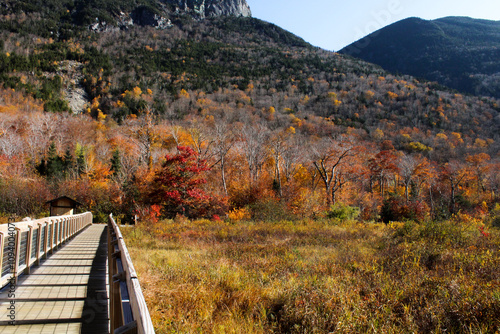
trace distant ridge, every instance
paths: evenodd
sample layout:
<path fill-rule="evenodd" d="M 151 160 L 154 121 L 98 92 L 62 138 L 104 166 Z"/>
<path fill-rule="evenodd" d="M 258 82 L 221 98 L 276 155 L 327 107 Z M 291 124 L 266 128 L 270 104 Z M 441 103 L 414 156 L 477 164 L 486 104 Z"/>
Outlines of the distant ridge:
<path fill-rule="evenodd" d="M 394 73 L 407 74 L 433 81 L 449 87 L 469 94 L 490 96 L 500 98 L 500 21 L 483 20 L 466 17 L 446 17 L 440 19 L 427 21 L 419 18 L 410 18 L 402 20 L 379 30 L 344 48 L 339 53 L 350 55 L 380 65 L 385 69 Z"/>

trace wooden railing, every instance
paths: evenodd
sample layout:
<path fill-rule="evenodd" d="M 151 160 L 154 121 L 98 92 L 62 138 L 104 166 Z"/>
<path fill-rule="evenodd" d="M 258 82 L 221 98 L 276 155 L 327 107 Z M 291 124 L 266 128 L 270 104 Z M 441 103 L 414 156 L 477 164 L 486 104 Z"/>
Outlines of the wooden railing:
<path fill-rule="evenodd" d="M 74 215 L 51 217 L 35 220 L 19 222 L 12 222 L 0 225 L 0 288 L 5 286 L 10 283 L 15 283 L 20 275 L 24 273 L 29 274 L 31 266 L 40 264 L 40 260 L 45 258 L 69 239 L 92 223 L 92 214 L 88 212 L 82 214 Z"/>
<path fill-rule="evenodd" d="M 130 333 L 149 334 L 155 333 L 149 312 L 130 256 L 118 226 L 110 214 L 108 225 L 108 246 L 109 284 L 110 312 L 110 325 L 111 333 L 119 334 Z"/>

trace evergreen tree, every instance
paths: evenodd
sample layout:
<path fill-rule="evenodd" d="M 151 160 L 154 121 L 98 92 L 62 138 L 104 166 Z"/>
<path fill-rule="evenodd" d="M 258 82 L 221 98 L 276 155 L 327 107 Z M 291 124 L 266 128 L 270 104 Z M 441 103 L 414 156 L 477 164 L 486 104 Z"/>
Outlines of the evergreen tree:
<path fill-rule="evenodd" d="M 111 171 L 112 171 L 114 176 L 118 176 L 120 174 L 121 170 L 121 157 L 119 149 L 118 148 L 114 150 L 113 153 L 111 160 Z"/>
<path fill-rule="evenodd" d="M 61 177 L 64 173 L 64 163 L 63 159 L 57 154 L 57 152 L 54 141 L 52 142 L 49 148 L 47 162 L 47 176 L 50 178 L 57 178 Z"/>
<path fill-rule="evenodd" d="M 64 156 L 64 160 L 63 162 L 64 168 L 64 172 L 65 176 L 67 176 L 74 170 L 75 164 L 73 157 L 73 156 L 71 153 L 70 149 L 67 149 Z"/>
<path fill-rule="evenodd" d="M 84 149 L 78 144 L 77 143 L 76 152 L 76 170 L 78 175 L 80 175 L 84 173 L 85 169 L 85 162 Z"/>

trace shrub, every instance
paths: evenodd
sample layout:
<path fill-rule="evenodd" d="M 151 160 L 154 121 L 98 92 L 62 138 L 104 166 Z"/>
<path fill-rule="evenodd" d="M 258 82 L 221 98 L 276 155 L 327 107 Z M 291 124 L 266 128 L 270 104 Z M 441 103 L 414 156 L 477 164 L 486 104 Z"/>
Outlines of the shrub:
<path fill-rule="evenodd" d="M 38 178 L 34 179 L 9 178 L 7 179 L 0 179 L 0 213 L 7 215 L 16 215 L 24 217 L 28 216 L 35 217 L 41 216 L 47 208 L 45 203 L 51 195 L 46 183 L 42 180 Z"/>
<path fill-rule="evenodd" d="M 231 210 L 228 214 L 228 218 L 233 221 L 239 221 L 252 218 L 251 217 L 251 214 L 248 208 L 247 207 L 243 207 L 243 208 Z"/>
<path fill-rule="evenodd" d="M 252 219 L 259 221 L 275 221 L 288 220 L 291 218 L 286 206 L 284 204 L 273 198 L 265 198 L 258 201 L 249 206 L 251 210 Z"/>
<path fill-rule="evenodd" d="M 397 196 L 391 196 L 383 202 L 380 214 L 381 220 L 386 224 L 392 221 L 411 220 L 419 221 L 423 221 L 428 214 L 428 210 L 427 206 L 424 202 L 420 201 L 414 201 L 406 202 L 404 198 Z"/>
<path fill-rule="evenodd" d="M 490 212 L 490 216 L 491 224 L 495 227 L 500 228 L 500 204 L 497 203 L 494 209 Z"/>
<path fill-rule="evenodd" d="M 328 211 L 327 212 L 326 217 L 331 219 L 348 220 L 352 220 L 358 218 L 360 214 L 360 208 L 352 206 L 349 206 L 345 204 L 341 203 L 337 203 L 333 205 L 332 205 Z"/>

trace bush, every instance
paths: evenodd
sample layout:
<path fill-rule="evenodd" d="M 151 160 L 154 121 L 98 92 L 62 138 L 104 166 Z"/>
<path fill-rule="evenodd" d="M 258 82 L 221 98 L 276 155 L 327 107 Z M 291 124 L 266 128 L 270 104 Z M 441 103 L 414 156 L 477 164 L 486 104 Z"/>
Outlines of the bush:
<path fill-rule="evenodd" d="M 250 205 L 251 215 L 252 219 L 259 221 L 273 221 L 290 220 L 291 218 L 286 205 L 282 203 L 276 199 L 272 198 L 264 198 Z"/>
<path fill-rule="evenodd" d="M 428 210 L 427 206 L 424 202 L 420 201 L 413 201 L 407 202 L 404 198 L 397 196 L 392 196 L 385 200 L 384 200 L 382 208 L 380 213 L 381 221 L 387 224 L 392 221 L 412 220 L 417 221 L 423 221 L 428 214 Z"/>
<path fill-rule="evenodd" d="M 332 205 L 328 211 L 327 212 L 326 217 L 331 219 L 348 220 L 352 220 L 358 218 L 360 214 L 360 209 L 357 207 L 349 206 L 345 204 L 341 203 L 337 203 L 333 205 Z"/>
<path fill-rule="evenodd" d="M 44 212 L 47 208 L 46 203 L 50 196 L 50 192 L 45 181 L 38 179 L 33 179 L 33 180 L 14 178 L 10 178 L 8 179 L 0 179 L 0 213 L 7 215 L 11 215 L 23 217 L 29 216 L 34 217 L 42 216 Z"/>
<path fill-rule="evenodd" d="M 497 203 L 494 209 L 491 211 L 490 216 L 491 224 L 495 227 L 500 228 L 500 204 Z"/>
<path fill-rule="evenodd" d="M 228 218 L 232 221 L 236 221 L 234 222 L 250 219 L 251 217 L 251 215 L 249 209 L 246 207 L 242 207 L 244 208 L 236 208 L 228 213 Z"/>

